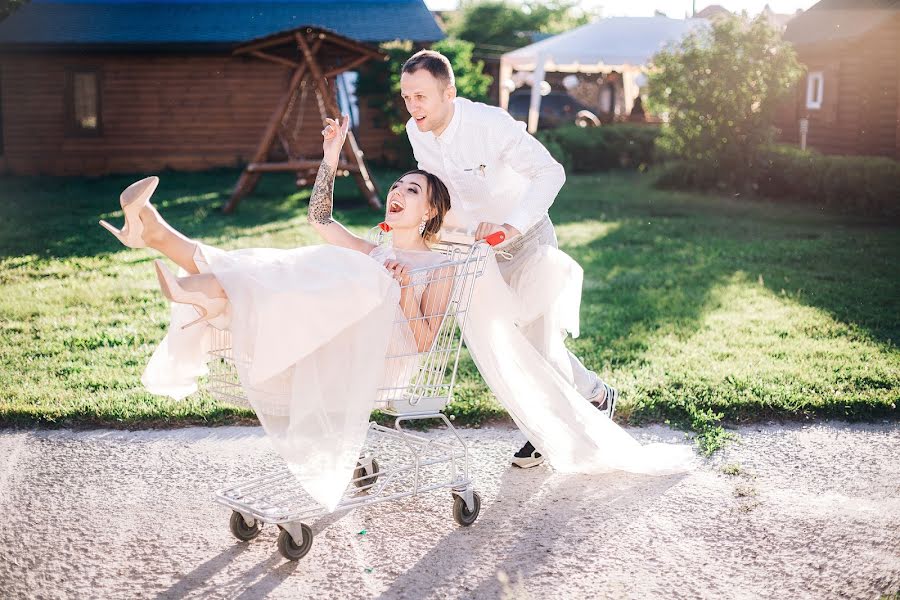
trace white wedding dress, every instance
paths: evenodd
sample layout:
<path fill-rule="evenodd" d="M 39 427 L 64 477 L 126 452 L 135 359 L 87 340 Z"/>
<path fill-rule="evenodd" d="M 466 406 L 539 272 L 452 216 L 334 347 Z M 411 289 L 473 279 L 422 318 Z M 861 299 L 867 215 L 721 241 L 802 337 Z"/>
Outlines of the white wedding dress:
<path fill-rule="evenodd" d="M 293 249 L 247 249 L 227 251 L 200 244 L 193 258 L 202 273 L 213 273 L 229 297 L 229 312 L 212 323 L 230 330 L 233 354 L 243 390 L 274 446 L 309 495 L 331 510 L 337 505 L 355 469 L 379 388 L 403 388 L 417 371 L 416 342 L 399 306 L 400 288 L 382 264 L 391 257 L 414 268 L 435 266 L 447 260 L 438 253 L 395 250 L 388 246 L 377 246 L 369 255 L 327 244 Z M 169 332 L 154 353 L 141 379 L 149 392 L 181 399 L 197 390 L 197 377 L 205 375 L 214 340 L 211 326 L 197 325 L 182 331 L 181 326 L 197 317 L 190 305 L 172 304 Z M 413 290 L 419 300 L 428 282 L 423 272 L 413 275 Z"/>
<path fill-rule="evenodd" d="M 386 366 L 385 356 L 414 355 L 416 346 L 399 306 L 400 289 L 382 263 L 392 257 L 415 268 L 442 264 L 447 258 L 438 253 L 401 251 L 382 245 L 368 255 L 334 246 L 310 246 L 290 250 L 258 249 L 226 251 L 199 244 L 194 260 L 202 272 L 214 273 L 228 295 L 231 313 L 214 325 L 229 328 L 241 385 L 273 445 L 310 496 L 331 511 L 337 505 L 355 469 L 379 388 L 404 386 L 416 372 L 417 357 L 390 358 L 401 363 Z M 547 248 L 534 254 L 512 278 L 514 291 L 503 280 L 493 256 L 488 257 L 484 274 L 477 280 L 466 323 L 465 342 L 485 381 L 521 429 L 558 471 L 596 473 L 617 469 L 654 475 L 682 471 L 692 467 L 693 452 L 689 446 L 666 444 L 641 445 L 575 391 L 562 335 L 545 336 L 552 345 L 545 360 L 517 329 L 541 316 L 556 333 L 565 329 L 577 336 L 582 272 L 578 264 L 559 250 Z M 204 324 L 181 330 L 181 326 L 197 317 L 190 305 L 172 304 L 170 329 L 148 364 L 141 381 L 150 392 L 181 399 L 197 390 L 196 378 L 205 374 L 213 339 L 213 328 Z M 428 281 L 414 280 L 416 294 L 419 299 Z"/>
<path fill-rule="evenodd" d="M 558 471 L 573 473 L 601 473 L 617 470 L 656 475 L 684 472 L 693 468 L 695 458 L 692 446 L 662 443 L 643 445 L 582 397 L 574 387 L 572 368 L 564 341 L 564 330 L 578 337 L 580 302 L 583 272 L 580 266 L 564 252 L 549 246 L 542 246 L 519 265 L 506 285 L 495 260 L 491 257 L 475 288 L 466 326 L 465 341 L 482 377 L 524 434 Z M 541 337 L 547 346 L 539 353 L 519 330 L 519 326 L 530 326 L 541 319 L 547 333 Z"/>

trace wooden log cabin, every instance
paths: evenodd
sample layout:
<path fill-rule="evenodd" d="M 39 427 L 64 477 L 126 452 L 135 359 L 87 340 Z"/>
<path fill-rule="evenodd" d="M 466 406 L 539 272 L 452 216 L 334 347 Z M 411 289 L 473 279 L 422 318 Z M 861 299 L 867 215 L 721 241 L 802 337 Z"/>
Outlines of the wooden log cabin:
<path fill-rule="evenodd" d="M 88 175 L 243 166 L 250 161 L 276 105 L 284 95 L 293 73 L 290 68 L 246 54 L 234 55 L 234 50 L 250 41 L 304 26 L 323 27 L 349 39 L 370 44 L 398 39 L 426 44 L 444 37 L 422 0 L 280 1 L 141 0 L 32 0 L 0 23 L 0 172 L 9 174 Z M 301 150 L 315 156 L 320 150 L 319 98 L 313 92 L 299 95 L 282 129 Z M 360 98 L 355 126 L 358 142 L 367 159 L 378 158 L 389 132 Z M 342 56 L 323 56 L 323 65 L 340 63 Z"/>
<path fill-rule="evenodd" d="M 900 0 L 823 0 L 789 22 L 783 37 L 793 44 L 806 71 L 793 97 L 782 109 L 776 119 L 782 142 L 800 144 L 800 119 L 808 119 L 807 147 L 827 154 L 884 156 L 900 160 Z"/>

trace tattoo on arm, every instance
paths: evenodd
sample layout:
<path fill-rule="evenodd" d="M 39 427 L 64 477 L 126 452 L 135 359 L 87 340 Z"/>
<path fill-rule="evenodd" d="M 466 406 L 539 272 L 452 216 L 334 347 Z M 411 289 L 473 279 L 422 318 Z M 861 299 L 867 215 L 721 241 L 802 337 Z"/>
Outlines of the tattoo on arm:
<path fill-rule="evenodd" d="M 324 162 L 322 162 L 319 168 L 317 176 L 310 199 L 308 210 L 308 222 L 326 225 L 334 222 L 332 218 L 333 204 L 333 192 L 335 176 L 335 171 Z"/>

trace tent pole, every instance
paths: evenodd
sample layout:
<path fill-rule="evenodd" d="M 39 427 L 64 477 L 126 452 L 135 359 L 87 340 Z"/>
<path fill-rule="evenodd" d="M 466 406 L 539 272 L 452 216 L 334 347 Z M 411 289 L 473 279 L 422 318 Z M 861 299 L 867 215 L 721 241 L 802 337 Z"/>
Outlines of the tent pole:
<path fill-rule="evenodd" d="M 537 130 L 540 112 L 540 108 L 542 97 L 540 91 L 541 86 L 545 73 L 545 59 L 543 55 L 538 55 L 535 68 L 533 75 L 533 83 L 531 91 L 528 119 L 528 132 L 534 134 Z"/>
<path fill-rule="evenodd" d="M 505 110 L 508 110 L 510 92 L 505 85 L 507 81 L 511 79 L 513 70 L 512 66 L 505 57 L 501 57 L 499 76 L 499 106 Z"/>

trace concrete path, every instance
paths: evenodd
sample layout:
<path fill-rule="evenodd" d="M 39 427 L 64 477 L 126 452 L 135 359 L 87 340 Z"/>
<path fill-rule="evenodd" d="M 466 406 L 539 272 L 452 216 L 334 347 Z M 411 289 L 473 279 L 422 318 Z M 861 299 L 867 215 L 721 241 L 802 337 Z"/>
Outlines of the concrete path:
<path fill-rule="evenodd" d="M 0 431 L 0 508 L 5 518 L 0 533 L 0 598 L 538 598 L 877 598 L 900 591 L 900 424 L 821 423 L 807 426 L 761 426 L 740 428 L 740 439 L 691 474 L 657 478 L 619 473 L 595 477 L 559 475 L 545 465 L 528 471 L 509 468 L 508 459 L 523 441 L 518 432 L 504 427 L 462 430 L 471 448 L 476 485 L 484 500 L 480 517 L 471 528 L 459 528 L 451 517 L 451 497 L 445 490 L 312 521 L 316 537 L 310 554 L 297 564 L 283 560 L 275 548 L 277 529 L 269 526 L 251 543 L 238 543 L 227 530 L 229 511 L 211 501 L 212 491 L 277 462 L 260 428 L 205 428 L 142 432 Z M 659 427 L 630 430 L 643 440 L 679 441 L 683 434 Z"/>

